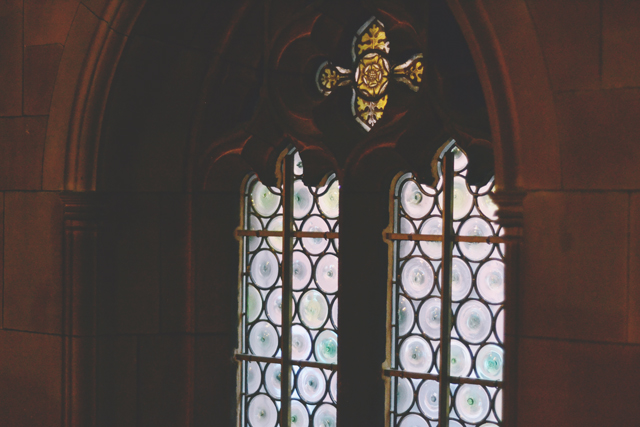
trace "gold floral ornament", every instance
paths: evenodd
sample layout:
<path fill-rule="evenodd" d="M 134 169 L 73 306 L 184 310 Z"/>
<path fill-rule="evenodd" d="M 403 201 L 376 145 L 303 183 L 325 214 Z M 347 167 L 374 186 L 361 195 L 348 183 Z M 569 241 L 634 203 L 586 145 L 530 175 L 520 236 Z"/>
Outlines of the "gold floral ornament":
<path fill-rule="evenodd" d="M 392 67 L 387 57 L 390 47 L 383 24 L 373 16 L 357 32 L 352 45 L 353 71 L 336 66 L 328 61 L 324 63 L 319 67 L 316 77 L 316 81 L 319 91 L 327 96 L 337 87 L 351 85 L 353 93 L 352 102 L 352 112 L 356 121 L 368 132 L 382 118 L 388 99 L 387 90 L 390 77 L 405 84 L 412 90 L 417 92 L 422 81 L 424 67 L 422 54 L 415 55 L 403 64 Z"/>

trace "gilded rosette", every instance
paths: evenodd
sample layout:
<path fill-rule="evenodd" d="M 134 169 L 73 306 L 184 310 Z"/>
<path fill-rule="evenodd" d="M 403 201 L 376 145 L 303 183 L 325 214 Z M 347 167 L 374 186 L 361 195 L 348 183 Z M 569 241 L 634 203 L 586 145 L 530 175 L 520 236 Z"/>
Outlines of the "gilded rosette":
<path fill-rule="evenodd" d="M 356 76 L 355 78 L 358 91 L 367 97 L 375 98 L 383 94 L 386 89 L 388 83 L 389 69 L 389 64 L 387 60 L 377 53 L 367 53 L 360 61 L 356 70 Z"/>

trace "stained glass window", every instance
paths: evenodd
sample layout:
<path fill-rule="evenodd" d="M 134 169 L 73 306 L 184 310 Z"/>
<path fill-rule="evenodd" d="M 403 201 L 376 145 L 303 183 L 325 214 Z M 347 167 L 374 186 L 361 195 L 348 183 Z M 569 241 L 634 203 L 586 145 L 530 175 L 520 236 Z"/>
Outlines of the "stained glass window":
<path fill-rule="evenodd" d="M 338 303 L 338 240 L 339 184 L 334 175 L 321 187 L 307 187 L 302 181 L 303 169 L 299 154 L 291 152 L 282 163 L 282 186 L 278 188 L 266 187 L 254 176 L 247 179 L 243 199 L 242 226 L 237 235 L 242 236 L 241 265 L 241 320 L 239 354 L 235 355 L 241 364 L 240 399 L 241 408 L 240 427 L 264 427 L 287 426 L 302 427 L 313 426 L 334 427 L 336 422 Z"/>
<path fill-rule="evenodd" d="M 419 184 L 410 173 L 398 178 L 393 195 L 393 232 L 386 235 L 393 245 L 391 352 L 390 368 L 384 371 L 390 378 L 390 426 L 395 427 L 426 427 L 445 426 L 456 427 L 494 427 L 501 426 L 504 322 L 504 246 L 500 227 L 496 222 L 496 206 L 488 195 L 494 190 L 493 180 L 480 188 L 468 184 L 466 177 L 467 157 L 451 140 L 443 150 L 438 160 L 439 180 L 435 188 Z M 451 361 L 443 367 L 442 359 Z"/>

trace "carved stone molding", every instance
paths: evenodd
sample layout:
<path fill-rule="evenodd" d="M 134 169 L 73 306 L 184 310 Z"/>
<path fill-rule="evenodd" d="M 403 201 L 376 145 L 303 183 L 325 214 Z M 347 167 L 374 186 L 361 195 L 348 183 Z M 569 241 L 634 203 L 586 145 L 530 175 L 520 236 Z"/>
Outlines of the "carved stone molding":
<path fill-rule="evenodd" d="M 492 199 L 498 206 L 497 214 L 498 218 L 498 223 L 509 231 L 511 235 L 521 235 L 523 224 L 523 201 L 527 194 L 525 191 L 500 191 L 500 190 L 490 195 Z"/>

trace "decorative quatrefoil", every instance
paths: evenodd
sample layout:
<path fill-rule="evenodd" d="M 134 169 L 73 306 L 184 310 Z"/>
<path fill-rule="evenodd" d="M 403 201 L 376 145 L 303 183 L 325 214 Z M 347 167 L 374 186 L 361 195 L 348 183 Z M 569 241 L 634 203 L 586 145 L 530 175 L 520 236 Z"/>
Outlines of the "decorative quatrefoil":
<path fill-rule="evenodd" d="M 390 50 L 383 24 L 373 16 L 359 29 L 354 39 L 352 47 L 353 70 L 346 69 L 335 65 L 328 60 L 320 66 L 316 75 L 316 81 L 319 91 L 327 96 L 337 87 L 351 85 L 353 90 L 352 105 L 352 112 L 356 121 L 368 132 L 382 116 L 388 100 L 387 89 L 390 77 L 404 83 L 416 93 L 422 80 L 423 70 L 423 54 L 418 54 L 402 64 L 391 67 L 387 56 Z"/>

